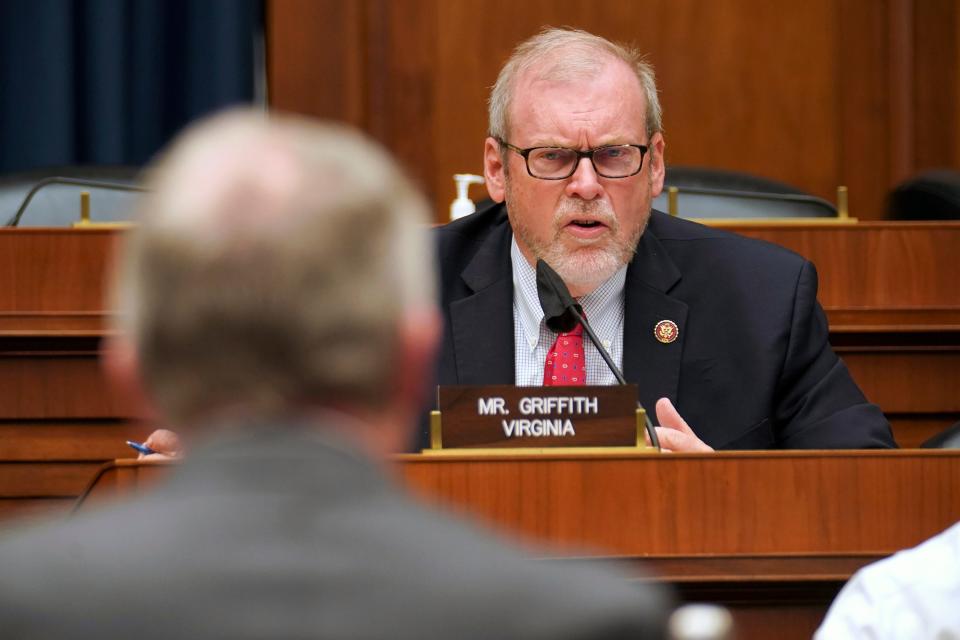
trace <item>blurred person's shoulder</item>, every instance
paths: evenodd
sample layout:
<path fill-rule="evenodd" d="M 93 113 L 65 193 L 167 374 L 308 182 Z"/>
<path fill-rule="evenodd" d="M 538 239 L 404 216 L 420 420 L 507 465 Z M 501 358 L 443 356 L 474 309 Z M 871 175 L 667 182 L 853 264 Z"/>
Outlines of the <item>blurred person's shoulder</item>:
<path fill-rule="evenodd" d="M 885 559 L 863 567 L 852 577 L 837 596 L 816 635 L 817 640 L 851 637 L 867 634 L 877 638 L 930 637 L 960 637 L 960 611 L 955 604 L 960 601 L 960 522 L 915 547 L 900 551 Z"/>
<path fill-rule="evenodd" d="M 581 561 L 534 560 L 515 544 L 469 521 L 420 504 L 393 485 L 373 462 L 328 443 L 328 439 L 292 437 L 270 449 L 263 445 L 224 449 L 217 460 L 195 451 L 164 484 L 131 500 L 80 514 L 71 520 L 46 522 L 0 540 L 0 625 L 6 637 L 170 637 L 228 637 L 270 623 L 266 637 L 327 637 L 470 638 L 661 637 L 669 599 L 658 587 L 629 581 L 624 573 L 582 565 Z M 262 613 L 255 621 L 245 618 L 251 607 Z M 212 624 L 209 611 L 221 612 Z"/>
<path fill-rule="evenodd" d="M 380 511 L 379 516 L 390 520 L 391 539 L 385 543 L 393 549 L 380 555 L 399 564 L 397 574 L 412 577 L 410 589 L 435 596 L 437 604 L 444 602 L 458 612 L 446 632 L 469 633 L 467 637 L 582 638 L 648 638 L 665 637 L 666 617 L 672 609 L 672 596 L 666 589 L 648 580 L 649 576 L 639 568 L 627 574 L 624 565 L 608 560 L 564 559 L 536 546 L 522 546 L 470 518 L 457 517 L 405 500 L 393 513 Z"/>

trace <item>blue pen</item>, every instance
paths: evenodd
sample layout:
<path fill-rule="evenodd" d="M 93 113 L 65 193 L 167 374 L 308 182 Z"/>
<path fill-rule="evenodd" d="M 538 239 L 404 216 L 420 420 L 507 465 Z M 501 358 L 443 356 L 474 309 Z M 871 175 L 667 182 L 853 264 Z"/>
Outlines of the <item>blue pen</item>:
<path fill-rule="evenodd" d="M 158 453 L 152 449 L 148 446 L 144 444 L 138 443 L 134 441 L 127 440 L 126 444 L 137 451 L 145 455 Z"/>

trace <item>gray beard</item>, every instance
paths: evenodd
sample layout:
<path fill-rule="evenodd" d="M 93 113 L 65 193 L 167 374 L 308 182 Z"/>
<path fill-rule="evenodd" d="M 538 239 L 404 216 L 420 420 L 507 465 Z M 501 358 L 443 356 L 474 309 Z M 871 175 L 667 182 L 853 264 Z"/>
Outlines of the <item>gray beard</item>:
<path fill-rule="evenodd" d="M 510 219 L 514 232 L 522 243 L 529 248 L 536 258 L 541 258 L 553 268 L 570 288 L 590 293 L 611 277 L 632 259 L 650 214 L 626 238 L 620 239 L 621 226 L 609 205 L 603 201 L 586 201 L 568 198 L 563 200 L 554 215 L 553 224 L 555 231 L 553 239 L 547 243 L 540 243 L 527 226 L 511 214 Z M 562 228 L 571 218 L 576 218 L 578 214 L 588 214 L 601 220 L 610 230 L 612 241 L 602 245 L 589 243 L 571 250 L 563 245 Z"/>

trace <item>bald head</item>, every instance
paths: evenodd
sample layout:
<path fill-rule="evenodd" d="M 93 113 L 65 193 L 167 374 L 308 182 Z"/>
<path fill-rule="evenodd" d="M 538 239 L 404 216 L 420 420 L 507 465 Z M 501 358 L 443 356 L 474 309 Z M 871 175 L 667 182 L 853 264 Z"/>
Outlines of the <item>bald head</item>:
<path fill-rule="evenodd" d="M 190 129 L 166 152 L 148 174 L 151 193 L 141 204 L 138 226 L 128 243 L 117 289 L 120 329 L 134 340 L 144 386 L 162 413 L 180 423 L 194 423 L 216 413 L 235 409 L 248 414 L 288 413 L 321 406 L 382 408 L 391 398 L 392 380 L 384 373 L 397 355 L 405 317 L 432 308 L 434 279 L 426 230 L 427 205 L 384 152 L 357 133 L 341 127 L 244 111 L 219 116 Z"/>

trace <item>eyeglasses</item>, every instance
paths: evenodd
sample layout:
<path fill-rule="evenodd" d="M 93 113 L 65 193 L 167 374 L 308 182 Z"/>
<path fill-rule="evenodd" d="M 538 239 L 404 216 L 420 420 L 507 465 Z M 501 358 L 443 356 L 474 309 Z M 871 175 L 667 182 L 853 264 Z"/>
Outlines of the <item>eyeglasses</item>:
<path fill-rule="evenodd" d="M 590 159 L 594 169 L 599 176 L 607 178 L 624 178 L 632 176 L 640 172 L 644 157 L 648 151 L 648 146 L 632 144 L 602 146 L 584 151 L 562 147 L 536 147 L 521 149 L 502 140 L 497 141 L 524 158 L 528 174 L 535 178 L 547 180 L 563 180 L 574 174 L 581 159 L 586 157 Z"/>

